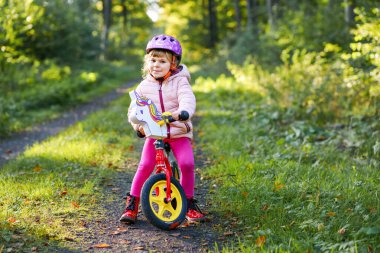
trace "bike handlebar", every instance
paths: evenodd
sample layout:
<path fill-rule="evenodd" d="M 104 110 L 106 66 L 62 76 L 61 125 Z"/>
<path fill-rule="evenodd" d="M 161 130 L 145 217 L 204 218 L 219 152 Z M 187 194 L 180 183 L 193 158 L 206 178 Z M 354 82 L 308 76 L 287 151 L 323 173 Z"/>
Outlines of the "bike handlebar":
<path fill-rule="evenodd" d="M 163 118 L 164 122 L 168 122 L 171 123 L 177 121 L 184 121 L 188 120 L 190 116 L 188 112 L 184 110 L 183 111 L 182 110 L 178 116 L 178 120 L 175 120 L 170 113 L 170 115 L 163 115 Z M 141 132 L 137 130 L 137 135 L 139 138 L 143 138 L 146 136 L 141 133 Z"/>

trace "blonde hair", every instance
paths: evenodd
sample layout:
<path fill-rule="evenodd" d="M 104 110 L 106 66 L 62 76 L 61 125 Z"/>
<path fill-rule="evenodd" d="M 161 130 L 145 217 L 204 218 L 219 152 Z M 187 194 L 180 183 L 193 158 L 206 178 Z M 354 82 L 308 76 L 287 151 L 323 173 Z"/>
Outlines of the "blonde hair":
<path fill-rule="evenodd" d="M 178 67 L 179 61 L 177 57 L 174 57 L 175 59 L 173 63 L 173 56 L 175 56 L 174 54 L 169 51 L 165 50 L 156 49 L 152 49 L 151 51 L 144 56 L 144 62 L 142 70 L 142 77 L 145 78 L 146 78 L 149 73 L 149 62 L 152 57 L 166 57 L 169 62 L 176 68 Z"/>

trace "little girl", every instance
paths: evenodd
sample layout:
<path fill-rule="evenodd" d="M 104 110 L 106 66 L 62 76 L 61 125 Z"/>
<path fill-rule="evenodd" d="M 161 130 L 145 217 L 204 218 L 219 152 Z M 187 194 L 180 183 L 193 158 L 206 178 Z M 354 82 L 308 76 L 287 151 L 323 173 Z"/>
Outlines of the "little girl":
<path fill-rule="evenodd" d="M 199 208 L 195 203 L 194 196 L 194 157 L 191 142 L 193 136 L 191 118 L 195 111 L 196 105 L 196 100 L 190 84 L 190 74 L 185 65 L 179 65 L 182 55 L 182 49 L 179 41 L 172 36 L 164 35 L 159 35 L 153 37 L 147 44 L 143 70 L 143 81 L 137 86 L 136 91 L 139 95 L 149 98 L 158 108 L 161 112 L 171 112 L 173 117 L 176 121 L 167 125 L 167 131 L 168 137 L 164 140 L 170 143 L 173 153 L 176 158 L 181 171 L 181 177 L 180 182 L 185 192 L 188 203 L 187 219 L 191 221 L 200 221 L 205 218 Z M 144 183 L 153 171 L 155 166 L 155 148 L 153 144 L 156 139 L 146 138 L 145 141 L 140 162 L 132 183 L 131 190 L 127 194 L 126 208 L 119 221 L 132 223 L 136 222 L 141 190 Z M 131 123 L 139 136 L 144 137 L 144 131 L 142 126 Z M 182 111 L 187 111 L 190 117 L 187 121 L 179 121 L 179 116 Z"/>

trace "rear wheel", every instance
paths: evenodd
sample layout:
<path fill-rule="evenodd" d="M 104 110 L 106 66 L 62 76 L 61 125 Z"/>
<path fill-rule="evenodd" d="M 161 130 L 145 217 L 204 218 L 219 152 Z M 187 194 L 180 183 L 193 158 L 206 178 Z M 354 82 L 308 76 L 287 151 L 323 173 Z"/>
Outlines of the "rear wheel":
<path fill-rule="evenodd" d="M 145 183 L 142 189 L 141 200 L 142 211 L 149 222 L 160 229 L 169 230 L 173 229 L 180 225 L 183 220 L 185 219 L 187 210 L 187 203 L 186 196 L 179 182 L 173 177 L 171 177 L 171 197 L 172 199 L 169 203 L 166 199 L 166 176 L 162 172 L 161 174 L 157 174 L 149 178 Z"/>

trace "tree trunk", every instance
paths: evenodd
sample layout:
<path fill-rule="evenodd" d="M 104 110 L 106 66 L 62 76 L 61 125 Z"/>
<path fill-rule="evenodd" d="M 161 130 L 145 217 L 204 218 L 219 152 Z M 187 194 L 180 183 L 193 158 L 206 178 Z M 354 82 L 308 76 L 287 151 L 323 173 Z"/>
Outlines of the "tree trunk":
<path fill-rule="evenodd" d="M 235 0 L 234 2 L 235 14 L 235 18 L 237 26 L 237 31 L 240 31 L 241 29 L 241 11 L 240 0 Z"/>
<path fill-rule="evenodd" d="M 274 23 L 274 17 L 272 8 L 273 4 L 273 1 L 271 0 L 266 0 L 267 13 L 268 17 L 268 23 L 271 31 L 273 29 Z"/>
<path fill-rule="evenodd" d="M 258 37 L 258 12 L 259 4 L 257 0 L 247 0 L 247 30 L 253 32 L 253 34 L 256 36 L 254 37 Z"/>
<path fill-rule="evenodd" d="M 253 25 L 253 19 L 252 14 L 253 16 L 253 11 L 252 0 L 246 0 L 247 10 L 247 26 L 248 30 L 251 30 Z"/>
<path fill-rule="evenodd" d="M 102 0 L 103 6 L 103 28 L 101 38 L 101 48 L 102 52 L 101 59 L 104 60 L 106 59 L 108 43 L 109 30 L 111 25 L 111 16 L 112 4 L 112 0 Z"/>
<path fill-rule="evenodd" d="M 210 43 L 210 48 L 214 48 L 217 42 L 218 38 L 217 21 L 217 17 L 215 5 L 215 1 L 213 0 L 209 0 L 208 2 L 209 20 L 209 25 Z"/>
<path fill-rule="evenodd" d="M 354 24 L 354 20 L 355 16 L 354 12 L 355 4 L 355 0 L 344 0 L 345 12 L 345 20 L 347 27 L 352 27 Z"/>
<path fill-rule="evenodd" d="M 122 43 L 124 46 L 127 43 L 126 38 L 128 18 L 128 10 L 126 4 L 126 0 L 122 0 L 121 2 L 122 8 L 122 28 L 123 26 L 122 31 L 121 37 Z"/>

